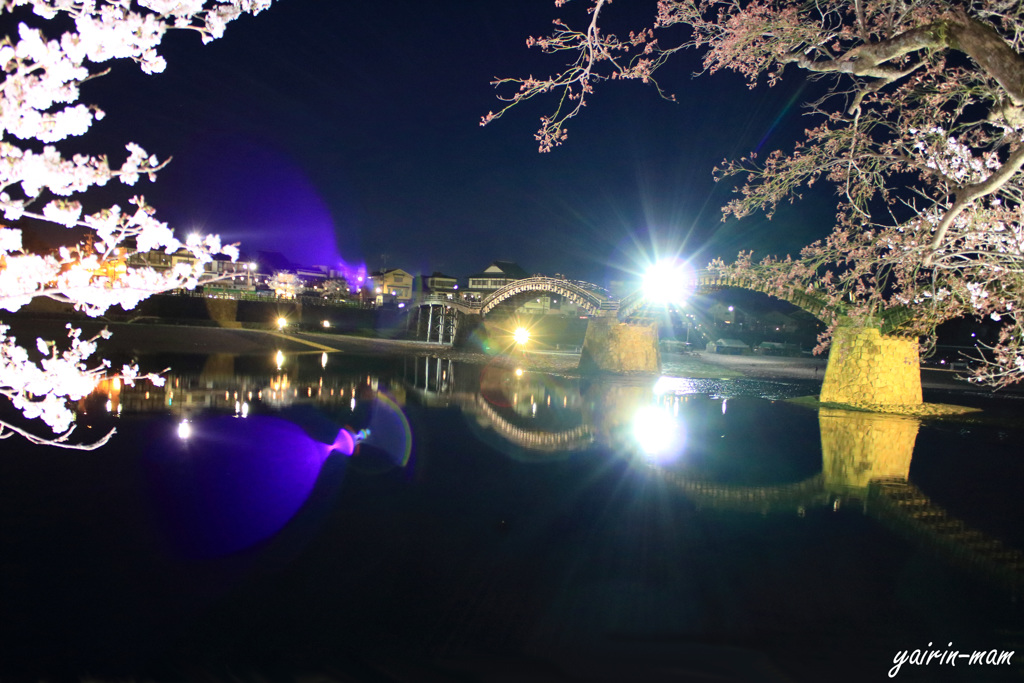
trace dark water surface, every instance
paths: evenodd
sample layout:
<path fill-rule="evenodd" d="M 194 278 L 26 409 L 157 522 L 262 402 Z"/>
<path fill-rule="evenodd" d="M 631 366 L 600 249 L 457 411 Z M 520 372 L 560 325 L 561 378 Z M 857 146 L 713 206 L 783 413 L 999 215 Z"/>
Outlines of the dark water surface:
<path fill-rule="evenodd" d="M 937 422 L 808 409 L 783 400 L 818 392 L 814 382 L 686 379 L 590 381 L 424 359 L 362 359 L 314 354 L 281 358 L 215 356 L 168 359 L 175 369 L 165 388 L 107 386 L 84 404 L 90 434 L 115 426 L 119 432 L 106 447 L 89 453 L 40 448 L 6 440 L 0 459 L 0 680 L 668 681 L 887 681 L 895 659 L 916 649 L 943 652 L 926 665 L 904 663 L 892 680 L 1021 680 L 1024 658 L 1021 593 L 1024 582 L 1024 438 L 1019 401 L 980 394 L 933 394 L 928 400 L 982 405 L 986 412 L 970 419 Z M 1001 664 L 970 663 L 949 652 L 1015 652 Z M 352 456 L 345 439 L 365 428 L 370 435 Z"/>

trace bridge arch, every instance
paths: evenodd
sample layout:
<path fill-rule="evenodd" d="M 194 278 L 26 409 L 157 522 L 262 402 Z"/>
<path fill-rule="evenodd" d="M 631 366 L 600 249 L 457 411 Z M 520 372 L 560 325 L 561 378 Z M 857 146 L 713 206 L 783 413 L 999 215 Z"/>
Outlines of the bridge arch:
<path fill-rule="evenodd" d="M 511 300 L 524 298 L 537 294 L 556 294 L 573 303 L 591 315 L 606 315 L 614 313 L 618 307 L 618 303 L 611 295 L 592 284 L 550 277 L 536 276 L 514 281 L 492 292 L 481 301 L 480 314 L 485 316 L 501 304 Z"/>
<path fill-rule="evenodd" d="M 771 288 L 768 279 L 723 275 L 715 271 L 703 270 L 696 272 L 691 284 L 693 291 L 703 293 L 725 288 L 736 288 L 759 292 L 792 304 L 824 322 L 830 322 L 836 313 L 841 313 L 827 304 L 824 298 L 814 293 L 810 293 L 795 286 L 788 287 L 781 291 Z M 638 290 L 621 299 L 618 309 L 618 318 L 623 322 L 636 315 L 647 303 L 642 290 Z"/>

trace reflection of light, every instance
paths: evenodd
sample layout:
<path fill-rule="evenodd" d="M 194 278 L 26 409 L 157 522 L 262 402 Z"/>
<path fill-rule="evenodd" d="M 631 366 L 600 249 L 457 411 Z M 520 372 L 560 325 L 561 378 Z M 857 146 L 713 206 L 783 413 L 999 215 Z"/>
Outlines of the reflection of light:
<path fill-rule="evenodd" d="M 527 344 L 530 338 L 530 331 L 523 327 L 518 327 L 515 331 L 513 336 L 515 343 L 521 346 Z"/>
<path fill-rule="evenodd" d="M 652 304 L 682 303 L 687 298 L 692 281 L 691 270 L 685 263 L 672 259 L 666 259 L 658 262 L 648 268 L 643 277 L 642 288 L 645 298 Z"/>
<path fill-rule="evenodd" d="M 661 376 L 656 382 L 653 388 L 655 395 L 672 394 L 695 394 L 701 392 L 701 388 L 698 382 L 693 379 Z"/>
<path fill-rule="evenodd" d="M 285 357 L 282 351 L 278 350 L 275 355 L 276 370 L 280 370 L 285 362 Z"/>
<path fill-rule="evenodd" d="M 722 403 L 722 415 L 726 414 L 727 408 L 727 399 L 723 398 Z"/>
<path fill-rule="evenodd" d="M 646 406 L 637 411 L 633 421 L 633 436 L 641 451 L 652 458 L 662 461 L 672 459 L 679 454 L 683 445 L 684 437 L 681 423 L 665 410 L 657 406 Z"/>
<path fill-rule="evenodd" d="M 192 433 L 192 429 L 190 423 L 186 420 L 182 420 L 179 424 L 177 428 L 177 434 L 180 439 L 186 440 L 190 437 Z"/>
<path fill-rule="evenodd" d="M 321 368 L 325 368 L 327 363 L 328 357 L 326 352 L 323 352 L 321 356 Z"/>

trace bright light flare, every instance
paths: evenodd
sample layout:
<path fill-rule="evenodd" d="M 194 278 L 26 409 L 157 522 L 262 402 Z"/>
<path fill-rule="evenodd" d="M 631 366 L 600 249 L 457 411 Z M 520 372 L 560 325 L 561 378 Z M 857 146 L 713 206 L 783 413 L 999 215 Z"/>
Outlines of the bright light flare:
<path fill-rule="evenodd" d="M 518 327 L 515 331 L 513 337 L 516 344 L 520 346 L 525 346 L 529 342 L 530 336 L 530 331 L 523 327 Z"/>
<path fill-rule="evenodd" d="M 277 319 L 277 324 L 279 329 L 281 329 L 285 328 L 288 324 L 287 318 L 281 317 Z"/>
<path fill-rule="evenodd" d="M 695 277 L 692 268 L 683 262 L 673 259 L 666 259 L 657 262 L 648 268 L 643 277 L 642 290 L 646 299 L 653 304 L 662 305 L 671 303 L 680 304 L 685 302 L 691 292 Z"/>
<path fill-rule="evenodd" d="M 653 405 L 649 405 L 638 410 L 633 419 L 633 437 L 642 452 L 650 459 L 659 462 L 666 462 L 675 459 L 682 451 L 685 440 L 685 435 L 683 426 L 679 420 L 662 407 Z"/>
<path fill-rule="evenodd" d="M 179 439 L 186 440 L 190 438 L 192 434 L 192 427 L 188 420 L 183 420 L 178 424 L 177 431 L 177 435 Z"/>

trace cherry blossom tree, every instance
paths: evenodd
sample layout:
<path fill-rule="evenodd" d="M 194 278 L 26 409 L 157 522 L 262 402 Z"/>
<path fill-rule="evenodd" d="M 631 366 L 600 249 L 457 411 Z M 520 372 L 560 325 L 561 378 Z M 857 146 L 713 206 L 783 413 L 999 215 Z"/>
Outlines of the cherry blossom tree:
<path fill-rule="evenodd" d="M 717 170 L 718 178 L 739 178 L 738 197 L 723 208 L 726 215 L 742 217 L 759 210 L 771 215 L 780 202 L 796 200 L 804 190 L 822 182 L 831 185 L 836 195 L 836 222 L 830 236 L 805 248 L 798 257 L 754 263 L 748 253 L 729 265 L 719 262 L 712 266 L 740 277 L 765 277 L 777 288 L 800 287 L 862 323 L 912 310 L 915 318 L 905 331 L 933 340 L 935 327 L 946 320 L 973 314 L 1001 323 L 1000 337 L 971 379 L 998 386 L 1024 380 L 1024 323 L 1019 312 L 1024 303 L 1024 56 L 1024 5 L 1008 0 L 836 0 L 808 3 L 797 0 L 660 0 L 649 21 L 624 37 L 603 32 L 601 18 L 612 9 L 610 0 L 580 0 L 589 15 L 577 29 L 558 19 L 551 35 L 527 41 L 547 53 L 571 57 L 551 78 L 502 78 L 495 82 L 505 106 L 483 118 L 485 125 L 524 101 L 543 95 L 558 99 L 553 114 L 543 117 L 536 137 L 543 152 L 565 142 L 567 121 L 579 113 L 599 82 L 635 78 L 657 87 L 658 68 L 682 49 L 702 52 L 704 76 L 731 70 L 746 79 L 751 88 L 778 84 L 784 77 L 812 78 L 822 82 L 824 95 L 805 104 L 812 124 L 793 148 L 727 162 Z M 658 42 L 668 29 L 669 36 L 682 36 L 674 45 Z"/>
<path fill-rule="evenodd" d="M 6 224 L 0 223 L 0 308 L 14 313 L 38 296 L 65 302 L 91 316 L 100 316 L 112 306 L 130 309 L 155 292 L 194 287 L 206 263 L 219 252 L 237 258 L 237 247 L 221 244 L 217 236 L 191 237 L 182 244 L 139 195 L 128 208 L 114 205 L 86 214 L 82 196 L 90 189 L 115 181 L 134 186 L 144 175 L 151 180 L 165 164 L 130 141 L 119 165 L 110 157 L 63 153 L 57 144 L 84 135 L 104 114 L 98 107 L 80 102 L 80 87 L 85 81 L 104 74 L 110 60 L 133 60 L 145 73 L 159 73 L 166 65 L 157 50 L 166 33 L 175 29 L 195 31 L 205 43 L 222 36 L 227 24 L 245 13 L 255 14 L 271 6 L 268 0 L 0 0 L 0 18 L 16 30 L 0 39 L 0 66 L 4 70 L 0 94 L 0 211 Z M 115 374 L 108 361 L 94 359 L 101 336 L 83 340 L 81 331 L 68 324 L 68 340 L 38 340 L 23 346 L 10 324 L 0 324 L 0 392 L 26 421 L 0 421 L 0 439 L 19 434 L 33 442 L 73 448 L 94 448 L 106 442 L 114 432 L 88 444 L 70 438 L 75 424 L 74 403 L 92 392 L 101 378 L 115 376 L 130 384 L 143 378 L 161 385 L 160 376 L 140 376 L 137 367 L 128 364 Z M 34 253 L 22 247 L 25 218 L 72 228 L 73 244 L 48 253 Z M 184 247 L 196 256 L 195 262 L 164 271 L 126 265 L 127 254 L 160 249 L 170 254 Z M 32 428 L 39 419 L 47 428 Z"/>

